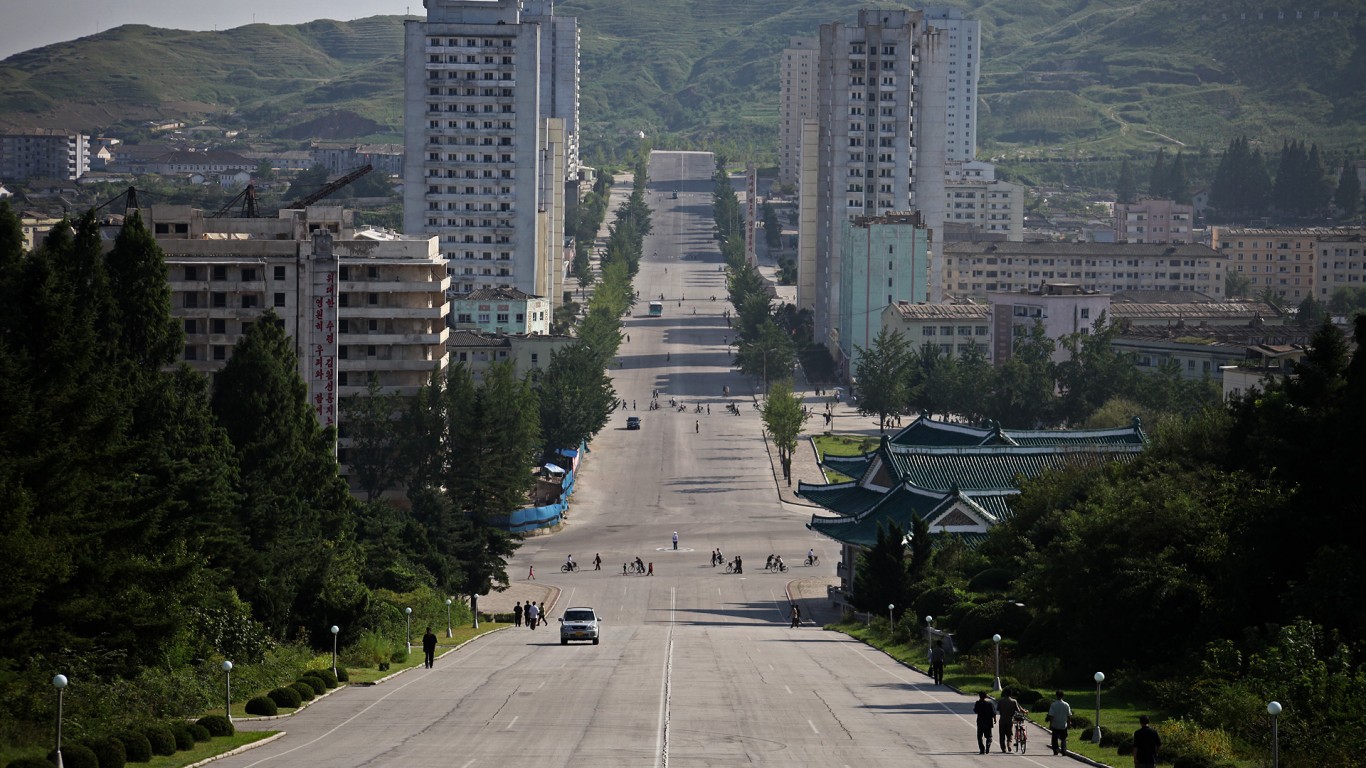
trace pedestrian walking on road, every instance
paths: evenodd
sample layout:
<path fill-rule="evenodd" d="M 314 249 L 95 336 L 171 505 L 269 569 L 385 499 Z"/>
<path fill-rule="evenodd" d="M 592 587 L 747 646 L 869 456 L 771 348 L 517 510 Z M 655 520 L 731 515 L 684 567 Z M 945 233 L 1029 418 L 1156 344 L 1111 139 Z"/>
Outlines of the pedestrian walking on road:
<path fill-rule="evenodd" d="M 651 561 L 648 565 L 648 568 L 647 575 L 652 576 L 653 574 L 653 564 Z"/>
<path fill-rule="evenodd" d="M 530 629 L 535 630 L 539 613 L 536 604 L 533 602 L 528 601 L 526 612 L 527 624 Z"/>
<path fill-rule="evenodd" d="M 1161 744 L 1161 740 L 1156 730 L 1150 726 L 1150 718 L 1146 715 L 1141 715 L 1139 719 L 1141 726 L 1134 734 L 1133 743 L 1135 768 L 1156 768 L 1158 750 Z"/>
<path fill-rule="evenodd" d="M 945 653 L 942 640 L 936 640 L 933 648 L 930 653 L 930 659 L 931 672 L 933 680 L 936 685 L 942 685 L 944 664 L 945 660 Z"/>
<path fill-rule="evenodd" d="M 1010 752 L 1013 735 L 1012 730 L 1015 714 L 1026 712 L 1013 697 L 1011 689 L 1007 688 L 1003 693 L 997 705 L 999 724 L 999 734 L 1000 752 L 1005 753 Z"/>
<path fill-rule="evenodd" d="M 800 625 L 800 612 L 797 604 L 794 602 L 791 606 L 791 628 L 798 628 Z"/>
<path fill-rule="evenodd" d="M 518 602 L 514 607 L 513 611 L 514 621 L 514 626 L 518 627 L 522 626 L 523 606 L 521 602 Z"/>
<path fill-rule="evenodd" d="M 636 406 L 636 400 L 632 398 L 632 409 L 633 411 L 637 409 Z"/>
<path fill-rule="evenodd" d="M 1063 690 L 1057 690 L 1055 694 L 1056 700 L 1050 705 L 1047 718 L 1051 733 L 1051 747 L 1054 755 L 1067 754 L 1067 746 L 1068 728 L 1071 722 L 1072 712 L 1070 705 L 1064 699 L 1064 694 Z"/>
<path fill-rule="evenodd" d="M 624 562 L 623 563 L 623 567 L 622 574 L 624 575 L 628 575 L 628 563 Z"/>
<path fill-rule="evenodd" d="M 678 543 L 679 539 L 677 531 L 674 531 L 672 537 L 672 543 L 674 551 L 678 550 Z"/>
<path fill-rule="evenodd" d="M 700 434 L 700 421 L 695 421 L 695 433 L 696 433 Z"/>
<path fill-rule="evenodd" d="M 534 569 L 534 565 L 530 565 L 527 580 L 535 580 Z"/>
<path fill-rule="evenodd" d="M 979 694 L 979 699 L 974 705 L 973 710 L 976 716 L 977 732 L 977 741 L 980 754 L 988 754 L 992 743 L 992 730 L 996 720 L 996 708 L 988 698 L 988 693 L 982 690 Z"/>
<path fill-rule="evenodd" d="M 600 554 L 595 554 L 594 562 L 595 566 L 595 570 L 601 570 L 602 558 L 601 560 Z"/>
<path fill-rule="evenodd" d="M 428 626 L 422 639 L 422 643 L 424 654 L 424 660 L 425 668 L 430 669 L 434 667 L 434 655 L 437 644 L 437 636 L 433 633 L 432 628 Z"/>
<path fill-rule="evenodd" d="M 543 624 L 547 622 L 548 620 L 545 607 L 543 600 L 539 605 L 537 613 L 538 622 Z"/>

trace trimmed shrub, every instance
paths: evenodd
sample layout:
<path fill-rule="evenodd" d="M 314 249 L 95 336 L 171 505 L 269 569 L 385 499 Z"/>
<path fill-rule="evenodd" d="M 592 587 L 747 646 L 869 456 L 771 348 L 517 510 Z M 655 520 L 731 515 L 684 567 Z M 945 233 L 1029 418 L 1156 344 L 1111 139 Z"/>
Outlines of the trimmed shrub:
<path fill-rule="evenodd" d="M 310 671 L 306 674 L 318 677 L 325 683 L 327 688 L 331 689 L 337 687 L 339 683 L 338 676 L 333 674 L 332 669 L 316 669 Z"/>
<path fill-rule="evenodd" d="M 1041 696 L 1035 700 L 1033 704 L 1027 708 L 1032 712 L 1046 713 L 1051 705 L 1053 699 Z M 1027 700 L 1021 697 L 1017 697 L 1022 703 Z"/>
<path fill-rule="evenodd" d="M 195 739 L 189 723 L 182 721 L 173 721 L 170 726 L 171 731 L 175 739 L 177 750 L 184 751 L 192 749 L 195 743 Z"/>
<path fill-rule="evenodd" d="M 154 755 L 167 756 L 175 754 L 176 750 L 176 739 L 169 727 L 161 723 L 154 723 L 141 728 L 143 734 L 147 737 Z"/>
<path fill-rule="evenodd" d="M 1094 724 L 1091 718 L 1085 715 L 1078 714 L 1074 711 L 1071 720 L 1071 728 L 1076 731 L 1082 734 L 1081 739 L 1090 741 L 1089 731 Z"/>
<path fill-rule="evenodd" d="M 994 567 L 985 569 L 971 578 L 967 587 L 969 591 L 978 593 L 987 592 L 1003 592 L 1009 589 L 1014 578 L 1014 574 L 1009 569 Z"/>
<path fill-rule="evenodd" d="M 1109 731 L 1103 735 L 1103 741 L 1112 741 L 1119 755 L 1126 756 L 1132 755 L 1134 746 L 1133 734 L 1129 732 L 1118 733 L 1111 737 Z"/>
<path fill-rule="evenodd" d="M 314 690 L 315 695 L 321 695 L 327 692 L 328 688 L 327 683 L 321 678 L 311 673 L 298 678 L 300 679 L 297 681 L 308 685 Z"/>
<path fill-rule="evenodd" d="M 942 585 L 928 590 L 921 594 L 915 601 L 915 615 L 922 616 L 928 615 L 942 618 L 966 600 L 966 593 L 958 587 L 951 585 Z M 937 622 L 936 627 L 942 628 L 942 623 Z"/>
<path fill-rule="evenodd" d="M 40 758 L 19 758 L 8 763 L 6 768 L 51 768 L 54 764 L 52 761 Z"/>
<path fill-rule="evenodd" d="M 1021 703 L 1030 701 L 1037 702 L 1046 698 L 1041 692 L 1024 686 L 1013 686 L 1014 697 Z M 1039 711 L 1031 707 L 1029 711 Z M 1048 707 L 1044 707 L 1042 711 L 1046 712 Z"/>
<path fill-rule="evenodd" d="M 235 728 L 231 722 L 223 715 L 209 715 L 199 719 L 196 723 L 206 729 L 211 736 L 216 737 L 224 737 L 233 735 L 235 732 Z"/>
<path fill-rule="evenodd" d="M 274 700 L 267 696 L 256 696 L 249 700 L 245 706 L 245 711 L 249 714 L 261 716 L 276 716 L 278 713 L 278 708 Z"/>
<path fill-rule="evenodd" d="M 406 663 L 408 659 L 408 652 L 405 650 L 397 650 L 392 653 L 390 657 L 390 662 L 399 664 Z"/>
<path fill-rule="evenodd" d="M 296 708 L 300 706 L 301 702 L 301 698 L 298 692 L 292 688 L 288 687 L 282 687 L 270 691 L 267 695 L 274 703 L 279 708 Z"/>
<path fill-rule="evenodd" d="M 146 735 L 139 731 L 130 731 L 117 734 L 116 738 L 123 744 L 127 762 L 134 763 L 149 763 L 153 756 L 151 744 Z"/>
<path fill-rule="evenodd" d="M 336 677 L 339 683 L 345 683 L 349 682 L 349 674 L 346 668 L 339 666 L 337 669 Z"/>
<path fill-rule="evenodd" d="M 105 737 L 85 741 L 84 745 L 93 751 L 100 768 L 124 768 L 127 761 L 125 749 L 121 741 L 111 737 Z"/>
<path fill-rule="evenodd" d="M 205 742 L 211 739 L 212 735 L 206 727 L 197 723 L 189 723 L 189 731 L 195 742 Z"/>
<path fill-rule="evenodd" d="M 288 686 L 298 693 L 302 701 L 309 701 L 316 697 L 315 689 L 309 684 L 301 682 L 295 682 Z"/>
<path fill-rule="evenodd" d="M 62 751 L 63 762 L 64 768 L 99 768 L 98 759 L 93 751 L 87 747 L 78 743 L 64 745 Z M 56 763 L 56 751 L 49 753 L 48 758 L 51 762 Z"/>

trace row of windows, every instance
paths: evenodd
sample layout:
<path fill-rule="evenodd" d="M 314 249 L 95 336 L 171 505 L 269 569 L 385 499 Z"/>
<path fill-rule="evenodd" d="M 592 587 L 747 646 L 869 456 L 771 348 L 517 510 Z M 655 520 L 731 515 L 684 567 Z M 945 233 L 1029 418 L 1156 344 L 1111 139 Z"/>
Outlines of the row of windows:
<path fill-rule="evenodd" d="M 183 280 L 188 281 L 197 281 L 206 279 L 212 281 L 228 281 L 229 267 L 225 265 L 214 265 L 205 267 L 198 265 L 187 265 L 182 268 Z M 258 269 L 254 267 L 245 267 L 235 271 L 236 279 L 245 282 L 253 282 L 258 280 Z M 273 271 L 273 279 L 279 281 L 286 280 L 287 269 L 285 266 L 274 266 Z"/>
<path fill-rule="evenodd" d="M 956 335 L 961 336 L 986 336 L 988 333 L 988 326 L 953 326 L 926 326 L 922 328 L 922 336 L 954 336 L 956 331 Z"/>

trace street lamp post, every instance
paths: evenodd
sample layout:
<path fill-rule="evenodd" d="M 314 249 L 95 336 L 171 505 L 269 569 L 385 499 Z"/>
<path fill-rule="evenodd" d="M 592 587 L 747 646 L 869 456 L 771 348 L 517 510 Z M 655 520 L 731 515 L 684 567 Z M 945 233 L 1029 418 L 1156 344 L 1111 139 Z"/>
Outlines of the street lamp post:
<path fill-rule="evenodd" d="M 891 634 L 891 637 L 894 641 L 895 633 L 894 617 L 893 613 L 895 608 L 894 604 L 888 603 L 889 619 L 889 630 Z"/>
<path fill-rule="evenodd" d="M 231 661 L 226 660 L 221 663 L 221 668 L 225 673 L 225 714 L 227 719 L 231 722 L 231 698 L 230 675 L 233 665 Z"/>
<path fill-rule="evenodd" d="M 59 674 L 52 679 L 52 685 L 56 688 L 58 695 L 58 705 L 56 739 L 55 764 L 57 768 L 63 768 L 63 760 L 61 750 L 61 745 L 63 710 L 63 698 L 64 688 L 68 685 L 68 680 L 66 676 Z"/>
<path fill-rule="evenodd" d="M 999 634 L 994 634 L 992 637 L 995 649 L 995 673 L 994 690 L 1000 691 L 1002 688 L 1000 672 L 1000 644 L 1003 637 Z M 1005 728 L 1004 722 L 1001 727 Z"/>
<path fill-rule="evenodd" d="M 1271 718 L 1272 736 L 1272 768 L 1278 768 L 1278 759 L 1279 755 L 1278 744 L 1278 717 L 1282 711 L 1282 705 L 1276 701 L 1270 701 L 1267 706 L 1267 711 Z"/>
<path fill-rule="evenodd" d="M 411 645 L 411 619 L 412 611 L 411 607 L 405 607 L 406 629 L 406 643 L 407 651 L 410 655 L 412 650 Z"/>
<path fill-rule="evenodd" d="M 337 642 L 339 631 L 339 627 L 336 625 L 331 625 L 330 630 L 333 637 L 332 668 L 334 678 L 337 674 Z"/>
<path fill-rule="evenodd" d="M 1092 739 L 1093 743 L 1099 745 L 1101 741 L 1100 710 L 1101 685 L 1105 678 L 1104 672 L 1097 671 L 1092 678 L 1096 681 L 1095 718 Z"/>
<path fill-rule="evenodd" d="M 447 636 L 449 640 L 453 635 L 451 616 L 452 599 L 448 597 L 445 602 L 448 612 L 448 627 Z"/>
<path fill-rule="evenodd" d="M 927 654 L 932 654 L 933 650 L 933 622 L 934 620 L 932 616 L 927 615 L 924 618 L 927 625 L 926 636 L 927 634 Z"/>

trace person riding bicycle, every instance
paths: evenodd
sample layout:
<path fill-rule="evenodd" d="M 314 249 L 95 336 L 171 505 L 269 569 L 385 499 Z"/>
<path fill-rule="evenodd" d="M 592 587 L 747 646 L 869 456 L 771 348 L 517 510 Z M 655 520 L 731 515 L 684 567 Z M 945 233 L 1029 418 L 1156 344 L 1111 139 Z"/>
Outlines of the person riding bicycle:
<path fill-rule="evenodd" d="M 782 560 L 781 555 L 776 555 L 774 559 L 774 567 L 777 571 L 781 572 L 786 570 L 786 567 Z"/>
<path fill-rule="evenodd" d="M 814 565 L 815 561 L 814 549 L 809 547 L 807 558 L 807 565 Z"/>
<path fill-rule="evenodd" d="M 571 571 L 575 570 L 576 568 L 572 554 L 567 555 L 566 570 Z"/>
<path fill-rule="evenodd" d="M 773 554 L 769 554 L 766 559 L 765 569 L 772 569 L 774 566 L 775 557 Z"/>
<path fill-rule="evenodd" d="M 1008 688 L 1002 692 L 1002 696 L 997 705 L 999 717 L 999 738 L 1000 748 L 1003 753 L 1011 751 L 1012 738 L 1017 717 L 1022 720 L 1027 712 L 1013 696 L 1013 690 Z"/>

